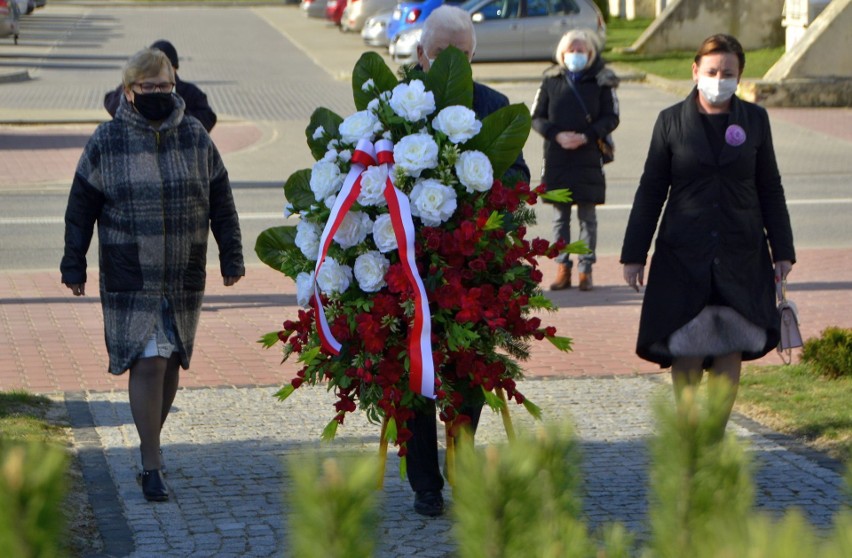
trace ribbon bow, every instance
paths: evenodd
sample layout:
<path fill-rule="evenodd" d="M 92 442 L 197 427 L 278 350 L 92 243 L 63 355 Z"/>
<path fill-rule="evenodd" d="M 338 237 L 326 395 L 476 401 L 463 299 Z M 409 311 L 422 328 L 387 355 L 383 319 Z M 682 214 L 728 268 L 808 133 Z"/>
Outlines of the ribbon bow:
<path fill-rule="evenodd" d="M 407 278 L 413 289 L 415 302 L 414 321 L 409 332 L 408 343 L 410 367 L 410 389 L 434 400 L 435 373 L 431 341 L 431 317 L 425 288 L 416 267 L 414 242 L 415 234 L 409 198 L 395 186 L 393 180 L 394 171 L 393 144 L 388 140 L 379 140 L 375 144 L 362 138 L 352 156 L 350 170 L 336 199 L 320 239 L 320 251 L 314 273 L 314 292 L 313 301 L 318 317 L 318 332 L 322 347 L 332 355 L 339 355 L 342 346 L 334 337 L 327 322 L 320 296 L 320 290 L 316 280 L 327 255 L 332 240 L 349 210 L 360 194 L 362 173 L 370 166 L 386 166 L 387 177 L 383 193 L 387 203 L 392 225 L 397 242 L 400 258 Z"/>

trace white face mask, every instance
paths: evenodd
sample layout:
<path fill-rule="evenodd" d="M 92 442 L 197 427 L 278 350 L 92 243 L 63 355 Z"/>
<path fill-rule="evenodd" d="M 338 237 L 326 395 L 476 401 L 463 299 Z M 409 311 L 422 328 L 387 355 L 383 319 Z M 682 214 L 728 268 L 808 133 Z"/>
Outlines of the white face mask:
<path fill-rule="evenodd" d="M 697 85 L 698 89 L 707 102 L 713 105 L 718 105 L 726 102 L 735 94 L 738 84 L 736 78 L 719 79 L 708 76 L 700 76 Z"/>
<path fill-rule="evenodd" d="M 566 52 L 563 56 L 563 60 L 567 69 L 570 71 L 575 72 L 579 71 L 585 68 L 588 62 L 588 56 L 586 53 L 578 52 Z"/>

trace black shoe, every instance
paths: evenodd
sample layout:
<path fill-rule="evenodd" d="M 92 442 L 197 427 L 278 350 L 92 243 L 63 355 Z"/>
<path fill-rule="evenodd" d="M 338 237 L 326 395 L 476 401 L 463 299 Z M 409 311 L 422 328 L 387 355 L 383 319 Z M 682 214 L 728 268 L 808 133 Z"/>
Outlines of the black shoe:
<path fill-rule="evenodd" d="M 169 493 L 160 470 L 145 470 L 140 475 L 143 494 L 147 501 L 163 502 L 169 500 Z"/>
<path fill-rule="evenodd" d="M 162 476 L 167 476 L 167 471 L 166 466 L 163 455 L 162 449 L 160 447 L 159 451 L 160 459 L 160 472 L 164 475 Z M 137 481 L 141 480 L 141 472 L 138 476 Z M 142 453 L 141 444 L 140 446 L 140 458 Z M 145 460 L 141 459 L 142 463 L 144 470 L 144 461 Z"/>
<path fill-rule="evenodd" d="M 441 491 L 417 491 L 415 494 L 414 511 L 418 514 L 431 517 L 436 517 L 442 515 L 444 511 L 444 501 Z"/>

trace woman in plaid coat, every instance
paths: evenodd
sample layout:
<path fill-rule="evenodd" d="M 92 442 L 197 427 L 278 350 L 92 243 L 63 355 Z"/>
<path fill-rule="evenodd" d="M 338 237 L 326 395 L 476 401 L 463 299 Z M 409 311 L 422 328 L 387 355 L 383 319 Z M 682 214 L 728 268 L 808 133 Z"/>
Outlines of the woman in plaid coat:
<path fill-rule="evenodd" d="M 168 492 L 161 473 L 160 433 L 177 391 L 180 367 L 189 368 L 205 285 L 207 241 L 211 228 L 218 245 L 221 272 L 225 286 L 231 286 L 245 274 L 239 223 L 226 169 L 208 133 L 196 119 L 184 118 L 184 101 L 174 93 L 174 71 L 167 57 L 157 49 L 144 49 L 129 59 L 123 74 L 124 94 L 114 120 L 100 125 L 88 142 L 78 164 L 66 211 L 65 250 L 61 265 L 62 279 L 76 297 L 85 294 L 87 254 L 96 221 L 98 225 L 100 294 L 103 309 L 110 373 L 121 374 L 130 369 L 129 390 L 130 406 L 141 442 L 143 495 L 150 501 L 168 500 Z"/>

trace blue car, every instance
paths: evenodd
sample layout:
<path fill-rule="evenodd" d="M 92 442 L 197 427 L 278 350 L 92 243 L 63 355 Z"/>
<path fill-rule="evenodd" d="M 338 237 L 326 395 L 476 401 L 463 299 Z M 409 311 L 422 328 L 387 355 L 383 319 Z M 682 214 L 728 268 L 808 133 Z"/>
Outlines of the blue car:
<path fill-rule="evenodd" d="M 394 10 L 391 18 L 387 27 L 387 32 L 388 42 L 391 43 L 396 35 L 412 26 L 420 24 L 424 21 L 432 11 L 444 4 L 446 0 L 407 0 L 399 3 Z M 448 4 L 457 4 L 457 2 L 446 2 Z"/>

